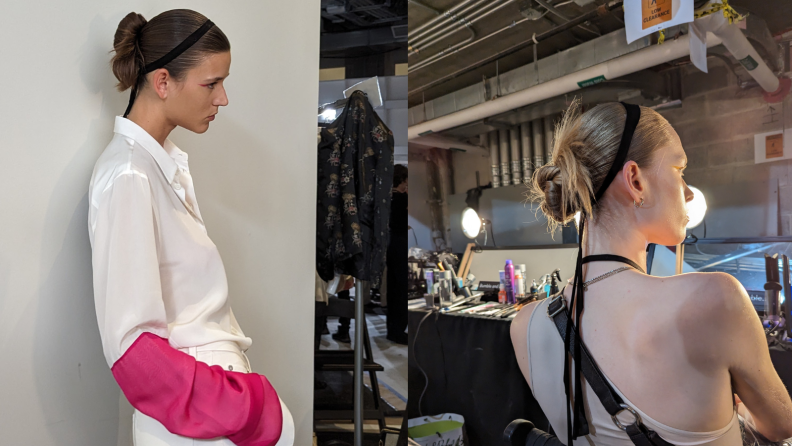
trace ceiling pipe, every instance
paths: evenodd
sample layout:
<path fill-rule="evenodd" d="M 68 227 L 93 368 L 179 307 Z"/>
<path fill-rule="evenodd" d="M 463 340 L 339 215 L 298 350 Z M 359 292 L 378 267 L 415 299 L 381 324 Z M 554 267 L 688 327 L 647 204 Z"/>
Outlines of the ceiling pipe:
<path fill-rule="evenodd" d="M 515 0 L 507 0 L 503 3 L 502 0 L 494 0 L 477 10 L 472 12 L 464 17 L 459 17 L 456 23 L 446 29 L 442 29 L 438 31 L 420 38 L 412 39 L 410 44 L 415 54 L 419 53 L 428 47 L 433 45 L 465 27 L 470 28 L 473 23 L 477 22 L 510 3 Z"/>
<path fill-rule="evenodd" d="M 408 0 L 408 2 L 424 8 L 431 11 L 432 12 L 437 16 L 441 16 L 441 12 L 427 5 L 416 0 Z"/>
<path fill-rule="evenodd" d="M 530 19 L 525 18 L 506 26 L 480 38 L 474 40 L 470 39 L 456 44 L 433 55 L 419 62 L 412 64 L 408 67 L 408 74 L 433 64 L 457 52 L 468 48 L 506 30 L 514 27 Z M 505 2 L 472 21 L 471 24 L 493 13 L 512 2 L 514 0 L 508 0 Z M 450 33 L 437 39 L 438 42 L 452 33 Z M 434 41 L 430 43 L 436 43 Z"/>
<path fill-rule="evenodd" d="M 533 20 L 534 19 L 525 18 L 503 27 L 476 40 L 468 42 L 469 41 L 462 42 L 462 46 L 455 45 L 420 62 L 408 67 L 408 73 L 411 73 L 431 65 L 451 55 L 477 44 L 498 34 L 521 24 L 524 22 Z"/>
<path fill-rule="evenodd" d="M 458 15 L 463 14 L 468 11 L 489 0 L 466 0 L 458 5 L 448 10 L 443 12 L 441 17 L 437 17 L 422 25 L 412 32 L 407 33 L 409 41 L 413 42 L 431 32 L 443 27 L 453 26 L 454 22 L 458 20 Z"/>
<path fill-rule="evenodd" d="M 713 14 L 712 17 L 705 18 L 715 21 L 713 29 L 709 29 L 714 35 L 721 39 L 722 43 L 735 59 L 737 59 L 765 92 L 770 93 L 778 93 L 782 87 L 779 80 L 758 53 L 740 29 L 736 23 L 731 24 L 720 14 Z"/>
<path fill-rule="evenodd" d="M 536 21 L 536 18 L 524 18 L 514 22 L 475 40 L 469 39 L 451 46 L 430 57 L 408 67 L 408 73 L 419 70 L 435 63 L 451 55 L 468 48 L 500 33 L 515 27 L 527 21 Z M 430 42 L 424 43 L 411 44 L 410 51 L 416 50 L 409 55 L 414 55 L 425 48 L 446 38 L 450 35 L 459 30 L 460 26 L 446 32 Z M 506 6 L 515 0 L 508 0 L 483 15 L 474 19 L 469 19 L 470 25 Z M 578 25 L 588 31 L 600 36 L 602 34 L 587 28 L 582 25 Z M 564 22 L 570 22 L 569 18 L 564 16 Z M 560 4 L 567 4 L 565 2 Z M 419 46 L 423 48 L 416 48 Z M 551 7 L 554 6 L 547 4 Z"/>
<path fill-rule="evenodd" d="M 518 185 L 523 183 L 522 171 L 520 139 L 520 126 L 515 126 L 508 130 L 510 141 L 509 145 L 511 157 L 511 163 L 512 185 Z"/>
<path fill-rule="evenodd" d="M 685 35 L 677 39 L 668 41 L 661 45 L 654 45 L 584 69 L 472 107 L 428 121 L 408 127 L 408 141 L 420 136 L 438 132 L 480 120 L 521 107 L 581 89 L 578 83 L 604 76 L 607 79 L 613 79 L 633 73 L 679 58 L 689 55 L 689 35 Z M 707 34 L 707 47 L 719 45 L 722 40 L 715 35 Z"/>
<path fill-rule="evenodd" d="M 607 13 L 623 5 L 622 0 L 618 0 L 601 5 L 594 10 L 579 16 L 564 24 L 555 27 L 543 33 L 538 34 L 527 40 L 477 62 L 415 89 L 408 91 L 408 95 L 412 95 L 445 82 L 501 58 L 509 55 L 568 30 L 580 24 Z"/>
<path fill-rule="evenodd" d="M 500 164 L 498 137 L 498 131 L 494 131 L 487 134 L 490 136 L 486 140 L 488 143 L 488 148 L 490 153 L 492 184 L 493 188 L 501 187 Z"/>
<path fill-rule="evenodd" d="M 534 171 L 533 164 L 532 133 L 530 121 L 524 122 L 520 125 L 521 145 L 521 155 L 523 171 L 523 178 L 526 183 L 530 182 Z"/>
<path fill-rule="evenodd" d="M 472 144 L 463 142 L 449 137 L 438 135 L 427 135 L 427 136 L 415 138 L 409 141 L 409 146 L 419 146 L 422 148 L 434 148 L 445 149 L 455 151 L 459 151 L 489 157 L 490 153 L 486 148 Z"/>
<path fill-rule="evenodd" d="M 546 0 L 535 0 L 539 5 L 543 7 L 549 12 L 555 15 L 565 22 L 569 22 L 571 19 L 556 8 Z M 601 34 L 598 30 L 592 29 L 588 27 L 581 24 L 579 27 L 585 30 L 598 36 L 601 36 Z"/>
<path fill-rule="evenodd" d="M 476 40 L 476 33 L 471 27 L 466 28 L 471 32 L 471 36 L 467 39 L 451 46 L 416 64 L 412 65 L 413 64 L 408 65 L 408 73 L 410 73 L 433 63 L 438 60 L 448 56 L 483 39 Z"/>
<path fill-rule="evenodd" d="M 498 132 L 500 159 L 501 185 L 505 187 L 511 185 L 511 166 L 510 161 L 509 138 L 508 130 L 501 128 Z"/>

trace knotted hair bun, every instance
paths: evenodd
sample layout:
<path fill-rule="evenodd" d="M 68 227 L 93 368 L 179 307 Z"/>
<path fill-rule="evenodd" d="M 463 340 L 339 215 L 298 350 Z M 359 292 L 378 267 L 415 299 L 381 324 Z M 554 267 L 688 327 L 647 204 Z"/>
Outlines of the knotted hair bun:
<path fill-rule="evenodd" d="M 143 16 L 135 12 L 131 12 L 122 19 L 115 33 L 113 46 L 115 54 L 111 60 L 112 70 L 119 82 L 117 86 L 119 91 L 123 91 L 134 86 L 145 63 L 142 53 L 139 46 L 139 34 L 147 22 Z"/>
<path fill-rule="evenodd" d="M 585 165 L 575 156 L 575 148 L 579 146 L 580 142 L 569 142 L 569 132 L 564 133 L 566 122 L 566 116 L 556 131 L 557 142 L 554 146 L 553 156 L 549 163 L 537 169 L 533 177 L 533 186 L 541 210 L 547 217 L 553 230 L 559 224 L 563 225 L 572 220 L 577 212 L 586 209 L 590 212 L 591 204 L 591 180 L 589 172 Z"/>
<path fill-rule="evenodd" d="M 208 20 L 204 15 L 190 9 L 175 9 L 161 13 L 148 21 L 141 15 L 132 11 L 121 20 L 115 33 L 113 45 L 114 55 L 111 62 L 113 73 L 119 82 L 117 86 L 120 91 L 134 87 L 147 63 L 155 62 L 179 45 Z M 230 51 L 230 43 L 220 28 L 215 24 L 193 45 L 163 67 L 175 80 L 182 80 L 188 71 L 203 62 L 207 56 Z M 141 78 L 139 87 L 146 85 L 146 78 Z"/>

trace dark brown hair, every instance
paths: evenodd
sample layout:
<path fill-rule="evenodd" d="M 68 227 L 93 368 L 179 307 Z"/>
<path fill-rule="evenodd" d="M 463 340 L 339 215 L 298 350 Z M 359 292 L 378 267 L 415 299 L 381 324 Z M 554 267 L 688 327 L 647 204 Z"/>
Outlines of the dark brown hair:
<path fill-rule="evenodd" d="M 393 187 L 398 187 L 404 182 L 408 180 L 408 169 L 406 166 L 399 164 L 394 164 L 394 168 Z"/>
<path fill-rule="evenodd" d="M 117 87 L 121 92 L 134 86 L 146 64 L 154 62 L 173 49 L 206 22 L 207 18 L 198 12 L 186 9 L 176 9 L 161 13 L 147 22 L 142 15 L 132 12 L 122 19 L 115 33 L 113 46 L 115 54 L 111 61 L 113 73 L 119 81 Z M 196 66 L 208 55 L 230 51 L 230 44 L 224 33 L 215 25 L 191 47 L 165 66 L 171 76 L 178 80 L 182 80 L 187 71 Z M 144 78 L 137 87 L 145 85 Z"/>
<path fill-rule="evenodd" d="M 580 115 L 580 102 L 574 101 L 555 130 L 552 157 L 549 163 L 537 169 L 533 175 L 530 194 L 532 199 L 539 202 L 540 209 L 547 217 L 552 229 L 573 219 L 579 210 L 594 218 L 602 212 L 601 203 L 594 202 L 593 196 L 602 184 L 616 156 L 626 121 L 626 111 L 620 103 L 613 102 L 598 105 Z M 673 141 L 674 130 L 664 117 L 655 111 L 646 107 L 641 107 L 641 116 L 630 145 L 626 161 L 634 161 L 642 168 L 649 167 L 654 160 L 654 151 Z"/>

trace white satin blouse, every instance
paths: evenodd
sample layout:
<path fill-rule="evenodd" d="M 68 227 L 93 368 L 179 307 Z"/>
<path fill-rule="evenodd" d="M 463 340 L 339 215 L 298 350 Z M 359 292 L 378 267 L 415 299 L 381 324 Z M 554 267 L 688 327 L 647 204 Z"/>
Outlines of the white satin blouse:
<path fill-rule="evenodd" d="M 164 148 L 143 129 L 128 119 L 116 116 L 114 136 L 96 163 L 89 187 L 89 230 L 93 253 L 93 277 L 95 305 L 105 358 L 110 368 L 142 332 L 150 332 L 168 339 L 173 348 L 188 348 L 219 341 L 234 341 L 245 352 L 253 342 L 241 330 L 228 303 L 228 284 L 223 264 L 217 248 L 208 235 L 200 214 L 185 153 L 167 139 Z"/>

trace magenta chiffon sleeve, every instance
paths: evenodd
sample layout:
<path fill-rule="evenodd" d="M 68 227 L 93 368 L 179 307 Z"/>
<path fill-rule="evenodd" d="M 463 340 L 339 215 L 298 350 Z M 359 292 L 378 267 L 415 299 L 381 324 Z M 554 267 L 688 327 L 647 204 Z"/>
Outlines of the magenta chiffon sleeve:
<path fill-rule="evenodd" d="M 259 374 L 228 371 L 219 366 L 210 366 L 170 346 L 168 340 L 149 332 L 143 332 L 113 365 L 111 370 L 121 389 L 134 408 L 160 422 L 172 433 L 193 438 L 204 439 L 227 437 L 238 446 L 271 446 L 276 444 L 281 435 L 283 418 L 279 397 L 267 378 Z"/>

